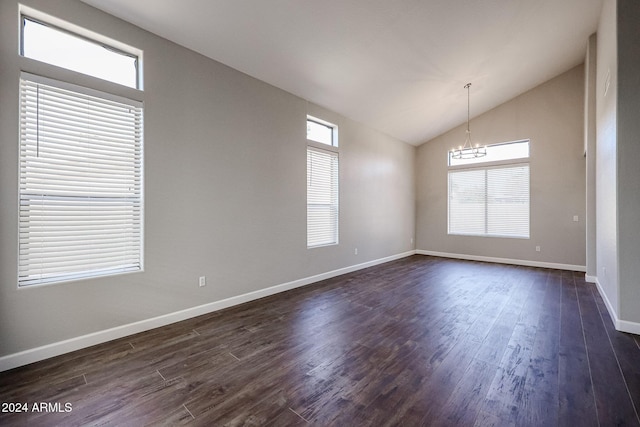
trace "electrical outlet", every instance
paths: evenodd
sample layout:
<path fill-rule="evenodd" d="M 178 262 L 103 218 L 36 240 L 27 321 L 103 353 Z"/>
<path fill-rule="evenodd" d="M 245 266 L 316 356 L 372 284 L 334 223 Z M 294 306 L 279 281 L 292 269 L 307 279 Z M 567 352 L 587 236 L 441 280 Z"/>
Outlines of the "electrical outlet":
<path fill-rule="evenodd" d="M 540 252 L 541 251 L 541 247 L 540 246 L 536 246 L 535 248 L 536 252 Z"/>
<path fill-rule="evenodd" d="M 410 240 L 410 243 L 413 244 L 414 243 L 414 239 L 413 236 Z"/>
<path fill-rule="evenodd" d="M 579 220 L 579 219 L 578 215 L 574 215 L 573 217 L 573 221 L 576 222 L 580 221 Z"/>
<path fill-rule="evenodd" d="M 206 276 L 203 276 L 199 277 L 199 287 L 204 287 L 206 284 Z"/>
<path fill-rule="evenodd" d="M 354 254 L 357 255 L 358 255 L 358 248 L 355 248 L 354 250 Z"/>

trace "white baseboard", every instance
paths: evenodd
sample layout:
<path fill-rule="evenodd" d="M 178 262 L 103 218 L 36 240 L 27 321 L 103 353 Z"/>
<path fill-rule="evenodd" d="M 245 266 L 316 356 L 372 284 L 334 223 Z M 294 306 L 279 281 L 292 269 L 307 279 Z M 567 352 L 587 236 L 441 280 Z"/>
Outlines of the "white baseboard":
<path fill-rule="evenodd" d="M 616 310 L 611 303 L 609 299 L 597 277 L 595 277 L 595 281 L 596 287 L 598 291 L 604 302 L 610 317 L 613 322 L 616 329 L 619 330 L 618 325 L 619 321 Z"/>
<path fill-rule="evenodd" d="M 640 323 L 621 320 L 619 318 L 616 323 L 615 321 L 616 326 L 616 330 L 623 332 L 632 333 L 630 334 L 640 335 Z"/>
<path fill-rule="evenodd" d="M 587 274 L 585 274 L 585 281 L 589 283 L 596 283 L 597 279 L 597 277 L 595 276 L 591 276 Z"/>
<path fill-rule="evenodd" d="M 77 337 L 0 357 L 0 372 L 91 346 L 188 319 L 275 294 L 362 269 L 416 254 L 414 250 L 370 261 L 277 285 L 240 295 L 144 320 Z"/>
<path fill-rule="evenodd" d="M 422 250 L 416 250 L 417 255 L 418 254 L 459 259 L 477 261 L 500 263 L 505 264 L 547 268 L 573 271 L 586 272 L 586 266 L 575 265 L 555 263 L 535 261 L 492 257 L 482 256 L 450 253 Z"/>
<path fill-rule="evenodd" d="M 615 309 L 608 298 L 604 290 L 597 277 L 595 277 L 595 283 L 600 294 L 602 298 L 605 303 L 607 310 L 614 324 L 615 329 L 619 331 L 624 332 L 640 335 L 640 323 L 627 321 L 619 319 L 619 318 Z"/>

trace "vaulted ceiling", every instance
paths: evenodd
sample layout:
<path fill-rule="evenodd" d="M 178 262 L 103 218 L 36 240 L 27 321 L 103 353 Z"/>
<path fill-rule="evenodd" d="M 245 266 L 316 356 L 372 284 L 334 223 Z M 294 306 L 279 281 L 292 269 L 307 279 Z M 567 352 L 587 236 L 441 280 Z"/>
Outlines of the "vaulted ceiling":
<path fill-rule="evenodd" d="M 204 0 L 82 0 L 89 4 L 156 34 L 273 85 L 414 145 L 418 145 L 466 121 L 467 95 L 464 85 L 471 81 L 471 116 L 476 116 L 583 62 L 588 36 L 596 31 L 603 0 Z"/>

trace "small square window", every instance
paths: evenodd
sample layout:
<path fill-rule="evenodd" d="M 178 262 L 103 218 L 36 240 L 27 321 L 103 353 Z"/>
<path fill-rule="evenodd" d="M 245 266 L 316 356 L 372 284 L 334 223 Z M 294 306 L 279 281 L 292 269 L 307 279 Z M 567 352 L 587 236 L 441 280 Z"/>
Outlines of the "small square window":
<path fill-rule="evenodd" d="M 336 147 L 337 143 L 336 130 L 335 126 L 312 117 L 307 117 L 307 139 L 309 140 Z"/>

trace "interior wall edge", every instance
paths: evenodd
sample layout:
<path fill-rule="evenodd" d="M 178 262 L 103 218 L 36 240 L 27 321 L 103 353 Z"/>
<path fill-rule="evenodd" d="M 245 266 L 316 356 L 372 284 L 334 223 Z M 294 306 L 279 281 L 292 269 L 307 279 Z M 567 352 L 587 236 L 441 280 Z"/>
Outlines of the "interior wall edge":
<path fill-rule="evenodd" d="M 85 348 L 178 322 L 283 292 L 308 285 L 338 276 L 413 255 L 417 252 L 413 250 L 334 270 L 284 283 L 255 291 L 159 316 L 100 331 L 18 352 L 0 357 L 0 372 L 8 370 Z"/>

